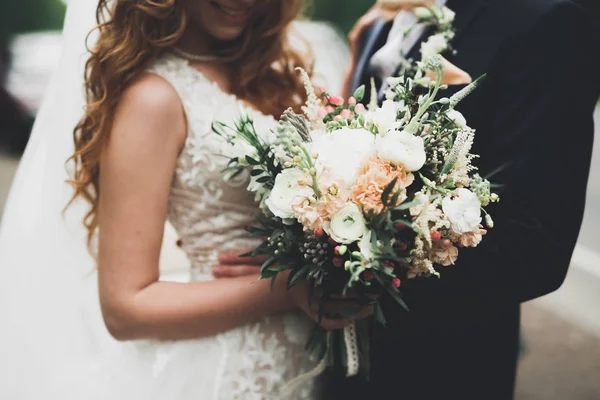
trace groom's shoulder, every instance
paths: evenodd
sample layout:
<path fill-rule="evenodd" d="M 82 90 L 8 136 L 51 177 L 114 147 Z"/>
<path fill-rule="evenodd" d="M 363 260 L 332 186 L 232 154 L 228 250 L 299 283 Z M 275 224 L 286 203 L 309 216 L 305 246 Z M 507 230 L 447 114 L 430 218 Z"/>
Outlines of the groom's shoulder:
<path fill-rule="evenodd" d="M 497 3 L 510 7 L 510 13 L 515 16 L 520 16 L 520 19 L 530 25 L 550 17 L 562 16 L 566 20 L 575 15 L 586 15 L 585 9 L 582 4 L 586 0 L 579 0 L 577 1 L 571 0 L 493 0 Z"/>

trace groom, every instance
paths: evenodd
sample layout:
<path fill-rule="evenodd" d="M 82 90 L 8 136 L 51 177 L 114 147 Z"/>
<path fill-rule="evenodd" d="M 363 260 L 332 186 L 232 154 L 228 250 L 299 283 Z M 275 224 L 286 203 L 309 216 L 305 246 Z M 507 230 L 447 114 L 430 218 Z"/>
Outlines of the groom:
<path fill-rule="evenodd" d="M 583 7 L 567 0 L 438 0 L 456 12 L 454 46 L 457 55 L 443 54 L 454 64 L 475 78 L 487 72 L 485 84 L 457 107 L 476 131 L 474 153 L 482 155 L 476 162 L 483 176 L 493 173 L 490 180 L 503 186 L 500 203 L 490 210 L 496 224 L 479 247 L 462 252 L 456 265 L 443 270 L 440 279 L 426 279 L 403 282 L 403 292 L 411 309 L 411 313 L 398 313 L 394 304 L 387 304 L 388 327 L 374 329 L 372 346 L 371 379 L 367 384 L 360 377 L 345 381 L 342 370 L 328 378 L 326 400 L 374 399 L 433 400 L 504 400 L 513 398 L 518 348 L 520 303 L 545 295 L 559 288 L 565 278 L 582 220 L 593 139 L 593 112 L 600 90 L 598 44 L 592 23 Z M 381 19 L 375 21 L 361 37 L 351 86 L 368 85 L 372 75 L 381 83 L 398 60 L 375 56 L 382 47 L 391 44 L 394 21 L 386 23 Z M 424 26 L 412 43 L 402 43 L 409 58 L 418 58 L 420 44 L 431 32 Z M 457 92 L 462 86 L 450 88 L 444 96 Z M 411 20 L 403 12 L 395 19 Z M 380 52 L 397 56 L 401 52 Z"/>

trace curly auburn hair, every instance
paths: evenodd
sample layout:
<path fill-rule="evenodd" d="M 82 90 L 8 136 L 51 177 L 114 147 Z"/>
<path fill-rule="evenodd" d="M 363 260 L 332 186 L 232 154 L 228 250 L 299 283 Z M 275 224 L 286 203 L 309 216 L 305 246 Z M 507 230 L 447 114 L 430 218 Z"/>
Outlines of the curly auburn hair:
<path fill-rule="evenodd" d="M 99 187 L 100 157 L 109 136 L 116 107 L 124 90 L 158 57 L 176 44 L 186 30 L 187 16 L 180 0 L 99 0 L 96 15 L 98 25 L 92 33 L 98 33 L 98 39 L 90 53 L 85 70 L 85 86 L 87 97 L 87 106 L 83 117 L 74 130 L 75 153 L 68 159 L 75 165 L 75 171 L 70 182 L 75 189 L 71 202 L 81 197 L 91 205 L 83 221 L 88 233 L 88 244 L 90 244 L 98 227 L 98 198 L 101 192 Z M 234 95 L 250 103 L 267 115 L 279 116 L 289 105 L 298 110 L 306 97 L 302 82 L 295 68 L 302 67 L 311 72 L 312 68 L 298 52 L 291 48 L 288 42 L 290 23 L 304 10 L 304 0 L 264 0 L 256 5 L 261 6 L 260 15 L 234 45 L 223 52 L 223 62 L 235 66 L 236 73 L 231 82 Z"/>

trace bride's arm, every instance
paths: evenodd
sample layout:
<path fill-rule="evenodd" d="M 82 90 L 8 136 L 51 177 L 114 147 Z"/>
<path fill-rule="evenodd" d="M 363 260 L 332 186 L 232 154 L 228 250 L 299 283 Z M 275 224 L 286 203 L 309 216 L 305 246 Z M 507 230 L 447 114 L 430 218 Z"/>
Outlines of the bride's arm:
<path fill-rule="evenodd" d="M 147 75 L 125 91 L 117 108 L 110 139 L 103 149 L 101 163 L 99 209 L 99 284 L 101 305 L 107 328 L 114 337 L 121 340 L 146 338 L 169 339 L 182 339 L 209 336 L 255 320 L 262 316 L 294 308 L 302 295 L 285 288 L 285 279 L 280 279 L 271 293 L 268 281 L 257 281 L 257 275 L 217 281 L 179 284 L 175 283 L 159 282 L 159 258 L 171 181 L 177 158 L 186 137 L 186 122 L 180 101 L 174 89 L 160 77 Z M 342 327 L 348 321 L 326 321 L 330 328 Z"/>

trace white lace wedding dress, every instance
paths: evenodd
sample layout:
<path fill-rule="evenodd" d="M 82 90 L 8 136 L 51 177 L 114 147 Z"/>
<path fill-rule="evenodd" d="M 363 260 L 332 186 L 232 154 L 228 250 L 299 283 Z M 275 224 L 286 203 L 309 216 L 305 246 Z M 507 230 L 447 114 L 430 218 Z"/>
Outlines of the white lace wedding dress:
<path fill-rule="evenodd" d="M 288 382 L 313 368 L 304 350 L 304 346 L 313 325 L 305 315 L 296 311 L 272 316 L 209 338 L 172 342 L 149 341 L 128 343 L 113 347 L 113 351 L 105 355 L 98 366 L 96 378 L 101 378 L 106 386 L 106 392 L 93 398 L 103 399 L 144 400 L 211 400 L 316 399 L 316 384 L 310 380 L 291 393 L 281 391 Z M 174 175 L 169 204 L 168 217 L 181 239 L 181 244 L 192 265 L 192 280 L 211 280 L 211 266 L 216 264 L 219 252 L 231 249 L 246 249 L 257 244 L 248 237 L 245 227 L 252 223 L 258 210 L 253 200 L 246 190 L 247 178 L 233 184 L 223 181 L 221 171 L 227 162 L 225 156 L 231 146 L 210 129 L 214 121 L 230 123 L 239 115 L 241 103 L 233 96 L 223 92 L 219 87 L 190 66 L 187 61 L 173 55 L 166 55 L 154 63 L 150 71 L 166 79 L 176 89 L 184 106 L 189 128 L 188 136 Z M 247 110 L 253 115 L 257 129 L 267 130 L 275 124 L 275 120 L 252 110 Z"/>

